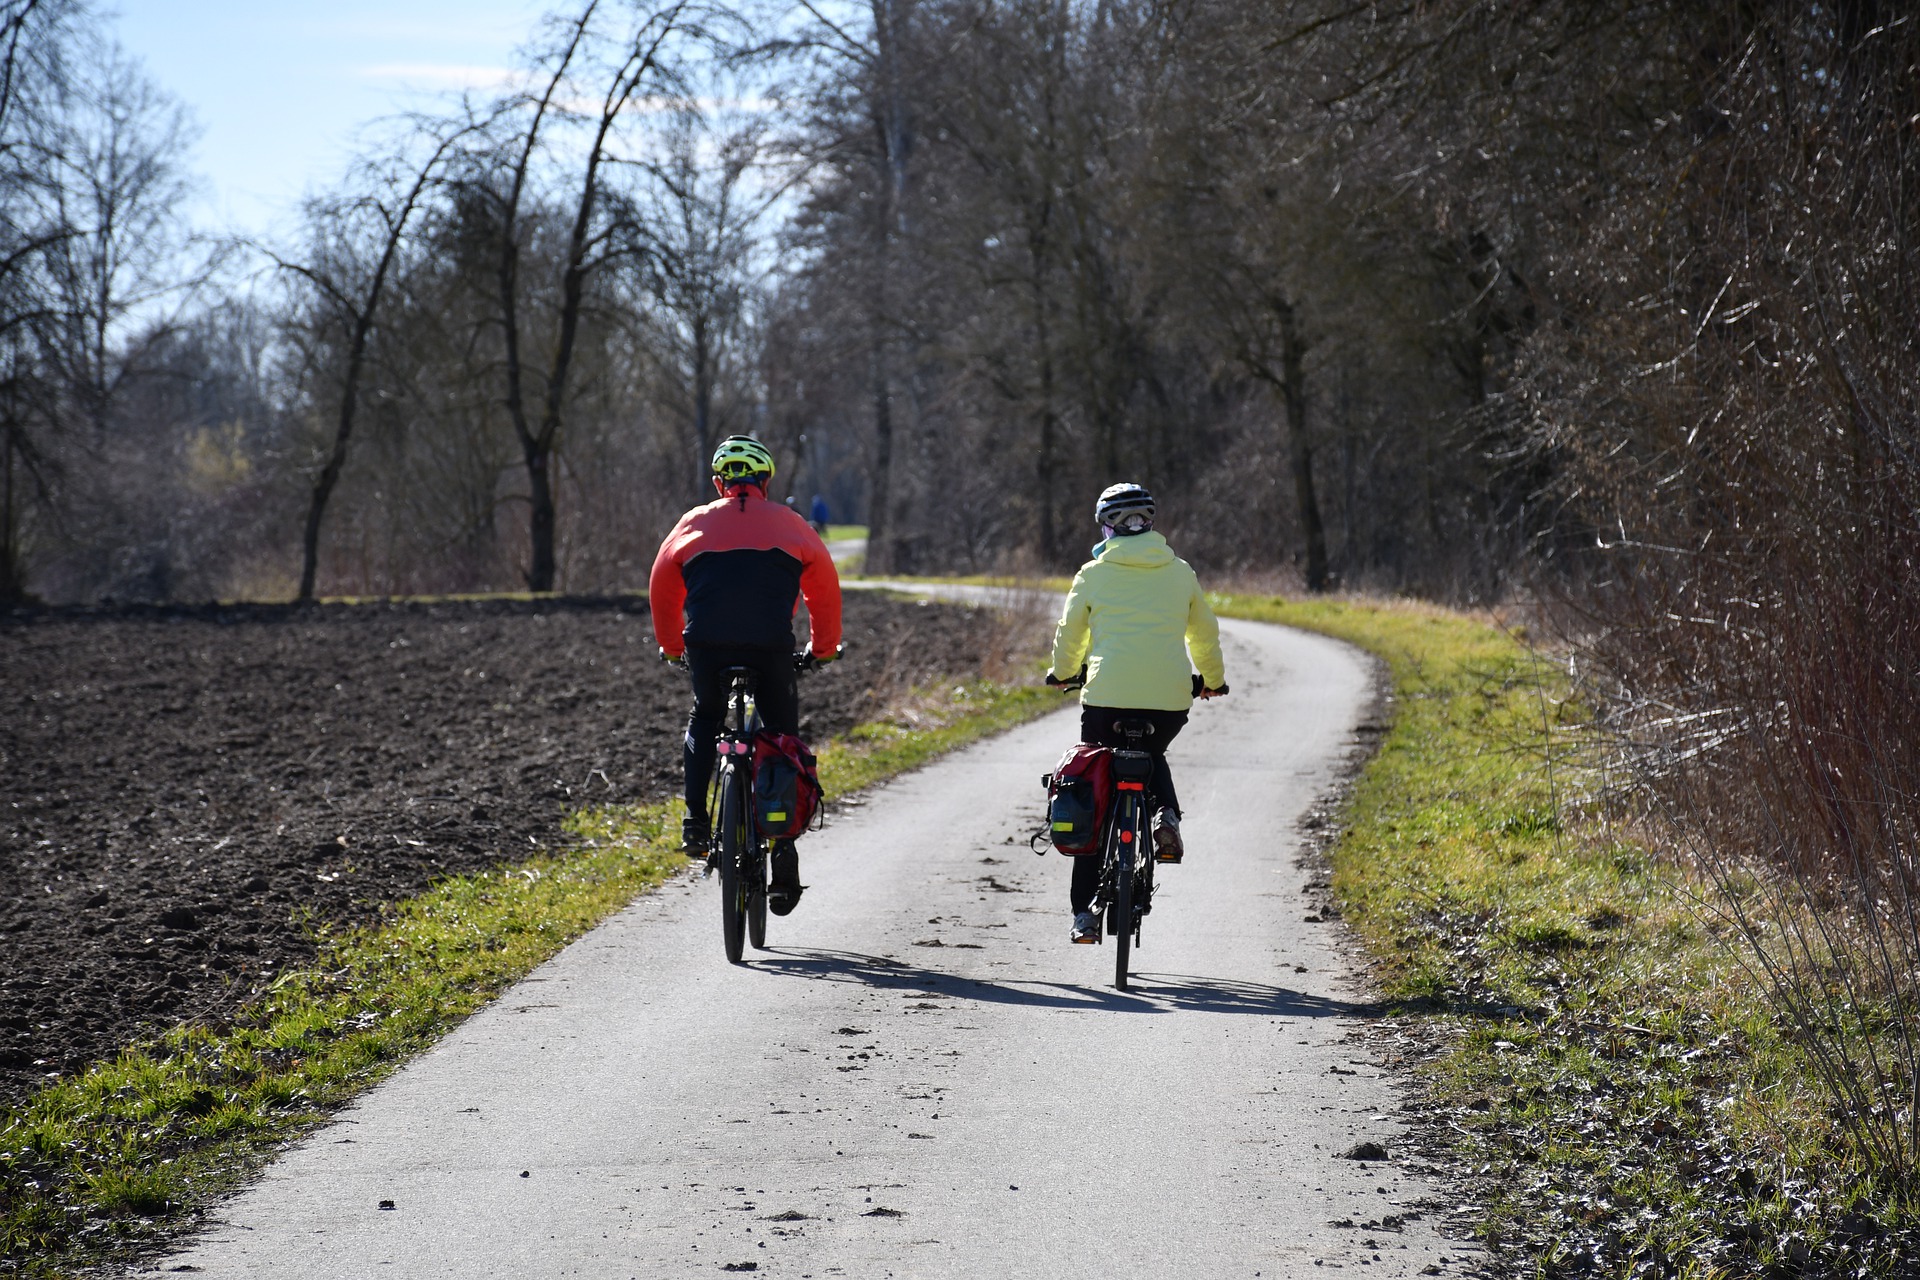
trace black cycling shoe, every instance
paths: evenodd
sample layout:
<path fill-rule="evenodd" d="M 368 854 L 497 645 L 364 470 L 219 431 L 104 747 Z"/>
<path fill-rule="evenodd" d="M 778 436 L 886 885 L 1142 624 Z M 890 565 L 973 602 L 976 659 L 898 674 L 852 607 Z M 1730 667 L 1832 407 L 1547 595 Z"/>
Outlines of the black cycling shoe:
<path fill-rule="evenodd" d="M 776 841 L 771 851 L 771 881 L 768 892 L 767 907 L 775 916 L 785 916 L 791 913 L 798 904 L 804 890 L 798 879 L 797 851 L 791 840 Z"/>
<path fill-rule="evenodd" d="M 1179 865 L 1183 860 L 1184 845 L 1180 829 L 1178 816 L 1171 808 L 1161 808 L 1153 817 L 1151 823 L 1151 835 L 1157 862 Z"/>
<path fill-rule="evenodd" d="M 708 855 L 711 844 L 711 829 L 708 819 L 687 815 L 683 818 L 682 831 L 682 851 L 692 858 L 704 858 Z"/>

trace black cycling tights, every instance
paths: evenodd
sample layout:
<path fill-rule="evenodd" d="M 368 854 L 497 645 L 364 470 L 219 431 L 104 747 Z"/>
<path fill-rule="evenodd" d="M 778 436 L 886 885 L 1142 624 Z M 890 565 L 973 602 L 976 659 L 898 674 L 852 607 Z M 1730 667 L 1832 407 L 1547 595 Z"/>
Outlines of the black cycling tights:
<path fill-rule="evenodd" d="M 797 679 L 790 651 L 730 646 L 687 646 L 686 659 L 692 679 L 695 700 L 683 746 L 686 809 L 691 816 L 707 816 L 707 796 L 716 758 L 715 741 L 726 716 L 729 690 L 721 677 L 728 667 L 749 667 L 756 672 L 756 700 L 762 726 L 779 732 L 796 733 L 798 726 Z"/>
<path fill-rule="evenodd" d="M 1119 717 L 1146 719 L 1153 725 L 1155 732 L 1140 745 L 1154 756 L 1154 771 L 1151 783 L 1154 807 L 1171 808 L 1176 815 L 1180 812 L 1165 749 L 1187 723 L 1188 712 L 1145 709 L 1122 709 L 1082 706 L 1081 741 L 1109 747 L 1127 747 L 1126 737 L 1113 726 Z M 1101 858 L 1096 854 L 1075 857 L 1070 895 L 1075 914 L 1088 910 L 1099 885 Z"/>

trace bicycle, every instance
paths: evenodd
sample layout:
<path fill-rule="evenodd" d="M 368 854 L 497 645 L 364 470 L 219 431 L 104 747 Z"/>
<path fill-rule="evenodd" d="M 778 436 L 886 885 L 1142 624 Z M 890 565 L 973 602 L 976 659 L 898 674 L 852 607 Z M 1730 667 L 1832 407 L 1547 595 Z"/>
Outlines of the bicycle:
<path fill-rule="evenodd" d="M 1090 908 L 1101 922 L 1102 933 L 1116 938 L 1115 988 L 1127 991 L 1131 950 L 1141 944 L 1142 921 L 1151 908 L 1154 866 L 1157 860 L 1152 840 L 1150 790 L 1155 757 L 1142 746 L 1156 731 L 1150 720 L 1121 714 L 1113 722 L 1114 729 L 1126 740 L 1126 747 L 1109 748 L 1114 791 L 1100 834 L 1101 877 Z M 1085 686 L 1086 668 L 1065 681 L 1049 673 L 1046 684 L 1069 693 Z M 1216 689 L 1206 687 L 1197 672 L 1192 677 L 1194 696 L 1205 701 L 1228 693 L 1225 683 Z"/>
<path fill-rule="evenodd" d="M 1150 830 L 1149 788 L 1154 768 L 1153 756 L 1141 746 L 1155 731 L 1149 720 L 1123 716 L 1116 719 L 1113 727 L 1128 741 L 1125 748 L 1110 748 L 1114 792 L 1101 837 L 1102 875 L 1091 908 L 1103 922 L 1104 933 L 1115 938 L 1115 989 L 1128 990 L 1130 951 L 1141 944 L 1142 923 L 1151 908 L 1155 859 Z"/>
<path fill-rule="evenodd" d="M 755 703 L 755 670 L 749 667 L 727 667 L 720 673 L 728 689 L 728 710 L 716 740 L 716 768 L 710 788 L 708 812 L 716 817 L 705 875 L 720 874 L 723 945 L 729 963 L 741 963 L 746 946 L 764 950 L 770 870 L 768 843 L 759 831 L 753 815 L 754 778 L 753 743 L 762 726 Z M 795 669 L 803 674 L 817 669 L 818 661 L 808 652 L 794 655 Z"/>
<path fill-rule="evenodd" d="M 745 667 L 729 667 L 721 674 L 729 689 L 727 715 L 716 741 L 717 765 L 709 796 L 709 813 L 716 815 L 706 873 L 720 872 L 723 943 L 728 962 L 740 964 L 747 941 L 756 949 L 764 949 L 767 910 L 768 874 L 767 849 L 752 820 L 753 740 L 761 726 L 755 701 L 755 671 Z"/>

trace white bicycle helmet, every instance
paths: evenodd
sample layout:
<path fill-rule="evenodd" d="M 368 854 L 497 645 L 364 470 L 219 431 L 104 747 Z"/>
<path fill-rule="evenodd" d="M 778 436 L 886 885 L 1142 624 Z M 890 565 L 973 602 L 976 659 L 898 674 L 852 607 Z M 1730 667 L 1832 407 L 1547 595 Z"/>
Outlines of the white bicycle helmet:
<path fill-rule="evenodd" d="M 1152 529 L 1156 512 L 1154 499 L 1148 490 L 1138 484 L 1122 482 L 1111 486 L 1102 492 L 1096 504 L 1095 517 L 1098 524 L 1121 536 L 1146 532 Z"/>

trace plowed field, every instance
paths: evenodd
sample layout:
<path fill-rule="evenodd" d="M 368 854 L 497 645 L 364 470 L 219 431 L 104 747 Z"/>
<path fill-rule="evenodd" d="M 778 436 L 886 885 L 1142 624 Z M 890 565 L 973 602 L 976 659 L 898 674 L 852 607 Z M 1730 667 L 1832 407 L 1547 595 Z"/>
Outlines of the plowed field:
<path fill-rule="evenodd" d="M 677 794 L 687 692 L 684 673 L 659 663 L 644 601 L 612 599 L 14 613 L 0 616 L 0 1106 L 176 1020 L 221 1017 L 282 971 L 312 959 L 317 928 L 364 921 L 438 877 L 511 860 L 561 839 L 562 816 L 581 805 L 658 799 Z M 847 594 L 848 658 L 802 683 L 803 735 L 820 741 L 875 713 L 875 691 L 975 670 L 978 627 L 969 610 Z"/>

